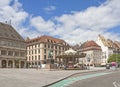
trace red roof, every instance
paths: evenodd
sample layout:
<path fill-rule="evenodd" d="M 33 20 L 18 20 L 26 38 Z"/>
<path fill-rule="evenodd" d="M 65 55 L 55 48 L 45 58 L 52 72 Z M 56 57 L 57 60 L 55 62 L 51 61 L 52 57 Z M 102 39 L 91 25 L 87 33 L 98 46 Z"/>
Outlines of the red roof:
<path fill-rule="evenodd" d="M 93 41 L 89 41 L 85 42 L 82 46 L 81 44 L 82 47 L 81 48 L 82 51 L 93 50 L 101 50 L 101 48 L 96 42 L 92 40 Z"/>
<path fill-rule="evenodd" d="M 84 44 L 83 48 L 84 46 L 84 48 L 93 46 L 98 47 L 100 47 L 96 42 L 92 41 L 88 41 Z"/>
<path fill-rule="evenodd" d="M 41 42 L 54 43 L 60 44 L 64 44 L 65 46 L 65 44 L 69 46 L 64 40 L 56 38 L 49 36 L 44 36 L 46 35 L 39 37 L 25 41 L 28 43 Z"/>

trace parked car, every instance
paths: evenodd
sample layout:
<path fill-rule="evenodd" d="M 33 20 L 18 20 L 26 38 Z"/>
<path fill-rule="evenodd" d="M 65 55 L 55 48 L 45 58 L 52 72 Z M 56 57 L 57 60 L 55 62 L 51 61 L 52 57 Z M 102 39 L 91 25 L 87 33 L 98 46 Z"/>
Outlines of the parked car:
<path fill-rule="evenodd" d="M 110 69 L 110 64 L 106 64 L 106 69 Z"/>

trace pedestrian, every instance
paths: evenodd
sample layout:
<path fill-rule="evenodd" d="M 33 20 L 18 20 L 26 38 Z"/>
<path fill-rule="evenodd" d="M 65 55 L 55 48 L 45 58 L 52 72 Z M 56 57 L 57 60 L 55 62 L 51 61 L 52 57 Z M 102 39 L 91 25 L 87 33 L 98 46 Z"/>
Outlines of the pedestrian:
<path fill-rule="evenodd" d="M 112 70 L 116 70 L 116 62 L 112 62 Z"/>

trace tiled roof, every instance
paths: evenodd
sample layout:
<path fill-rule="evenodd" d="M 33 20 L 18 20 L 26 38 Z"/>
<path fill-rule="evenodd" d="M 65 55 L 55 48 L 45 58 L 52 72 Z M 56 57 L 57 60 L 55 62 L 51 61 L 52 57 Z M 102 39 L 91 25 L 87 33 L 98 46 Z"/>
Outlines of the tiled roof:
<path fill-rule="evenodd" d="M 115 47 L 120 49 L 120 42 L 116 41 L 115 40 L 114 45 L 117 46 Z"/>
<path fill-rule="evenodd" d="M 56 38 L 49 36 L 44 35 L 44 36 L 39 37 L 32 39 L 28 40 L 27 43 L 42 42 L 53 43 L 59 44 L 68 45 L 64 40 Z"/>
<path fill-rule="evenodd" d="M 3 23 L 0 22 L 0 36 L 1 38 L 5 38 L 15 40 L 25 41 L 24 40 L 16 31 L 11 25 Z"/>
<path fill-rule="evenodd" d="M 106 39 L 101 35 L 99 35 L 99 37 L 104 45 L 108 47 L 112 47 L 110 45 L 110 41 L 106 41 L 108 40 Z"/>
<path fill-rule="evenodd" d="M 109 39 L 105 39 L 102 35 L 99 35 L 99 37 L 105 46 L 113 48 L 120 48 L 120 42 L 116 41 L 113 42 L 113 41 Z"/>
<path fill-rule="evenodd" d="M 101 48 L 95 41 L 91 40 L 92 41 L 88 41 L 82 44 L 80 48 L 81 51 L 94 50 L 101 50 Z"/>

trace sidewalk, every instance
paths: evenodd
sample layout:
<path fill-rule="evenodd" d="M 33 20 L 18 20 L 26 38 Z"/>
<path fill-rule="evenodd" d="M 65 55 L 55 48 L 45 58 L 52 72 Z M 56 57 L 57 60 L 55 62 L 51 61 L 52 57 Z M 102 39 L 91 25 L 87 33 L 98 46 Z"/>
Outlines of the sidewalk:
<path fill-rule="evenodd" d="M 100 70 L 104 70 L 106 68 L 91 68 L 91 70 L 52 70 L 40 69 L 36 70 L 38 69 L 0 69 L 0 87 L 41 87 L 55 82 L 65 78 L 72 75 L 76 73 L 80 73 L 94 71 Z"/>

